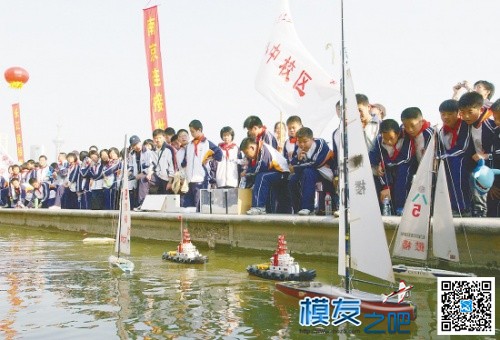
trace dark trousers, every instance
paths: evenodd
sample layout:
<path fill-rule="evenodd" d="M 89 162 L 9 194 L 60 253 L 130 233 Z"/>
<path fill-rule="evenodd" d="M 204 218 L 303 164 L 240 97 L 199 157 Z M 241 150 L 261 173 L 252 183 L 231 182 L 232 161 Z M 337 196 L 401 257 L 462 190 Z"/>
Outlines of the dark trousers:
<path fill-rule="evenodd" d="M 98 189 L 96 190 L 92 190 L 91 201 L 91 202 L 90 206 L 92 210 L 103 210 L 104 208 L 104 194 L 103 189 Z"/>
<path fill-rule="evenodd" d="M 150 182 L 149 180 L 149 194 L 167 194 L 166 185 L 167 187 L 168 181 L 159 178 L 156 174 L 153 174 L 153 175 Z"/>
<path fill-rule="evenodd" d="M 112 210 L 116 209 L 116 189 L 109 188 L 105 188 L 103 189 L 104 197 L 104 209 L 107 210 Z"/>
<path fill-rule="evenodd" d="M 290 208 L 289 192 L 287 188 L 287 183 L 288 173 L 274 172 L 257 173 L 255 177 L 255 182 L 252 189 L 252 207 L 258 207 L 262 208 L 269 207 L 270 200 L 274 197 L 277 202 L 276 205 L 276 210 L 279 212 L 284 212 Z M 285 206 L 288 200 L 288 207 Z"/>
<path fill-rule="evenodd" d="M 186 207 L 191 207 L 195 206 L 196 207 L 196 211 L 199 212 L 200 210 L 200 190 L 209 188 L 208 187 L 208 181 L 203 181 L 205 182 L 197 183 L 189 183 L 189 190 L 184 196 L 183 205 L 181 206 Z"/>
<path fill-rule="evenodd" d="M 62 205 L 61 207 L 65 209 L 79 209 L 78 197 L 77 193 L 72 191 L 68 188 L 66 188 L 64 194 L 64 200 L 62 201 Z"/>

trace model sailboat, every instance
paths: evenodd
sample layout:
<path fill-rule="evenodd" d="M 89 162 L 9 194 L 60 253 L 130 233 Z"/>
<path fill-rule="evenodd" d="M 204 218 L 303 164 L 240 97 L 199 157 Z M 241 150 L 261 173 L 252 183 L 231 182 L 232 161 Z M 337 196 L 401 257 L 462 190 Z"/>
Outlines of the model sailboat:
<path fill-rule="evenodd" d="M 436 137 L 433 135 L 419 166 L 407 199 L 405 204 L 405 208 L 397 232 L 393 255 L 413 259 L 426 261 L 430 258 L 429 249 L 429 234 L 432 233 L 432 251 L 434 256 L 448 261 L 459 262 L 459 257 L 449 193 L 444 166 L 437 161 L 437 177 L 433 196 L 433 179 L 434 173 Z M 475 276 L 474 274 L 431 268 L 424 266 L 419 267 L 402 265 L 393 266 L 395 274 L 399 275 L 423 278 L 452 277 L 466 277 Z M 431 205 L 434 205 L 431 230 Z"/>
<path fill-rule="evenodd" d="M 118 224 L 116 233 L 115 248 L 116 255 L 111 255 L 108 260 L 111 267 L 114 268 L 118 268 L 124 272 L 129 273 L 134 270 L 134 263 L 127 259 L 119 256 L 124 255 L 130 255 L 131 216 L 130 203 L 128 179 L 127 155 L 126 148 L 122 162 L 121 175 L 121 181 L 120 200 Z M 127 139 L 125 136 L 125 146 Z"/>
<path fill-rule="evenodd" d="M 344 279 L 344 286 L 337 286 L 315 282 L 285 282 L 276 284 L 277 289 L 282 292 L 299 298 L 307 297 L 326 297 L 332 299 L 360 299 L 361 310 L 365 313 L 379 313 L 383 314 L 403 312 L 409 312 L 411 320 L 416 318 L 416 307 L 407 301 L 399 301 L 395 298 L 384 299 L 383 295 L 358 290 L 352 288 L 353 274 L 354 269 L 392 283 L 395 281 L 389 251 L 377 198 L 369 160 L 351 78 L 350 71 L 343 71 L 345 82 L 343 86 L 343 106 L 341 122 L 342 139 L 341 156 L 341 190 L 342 196 L 340 204 L 339 233 L 338 272 Z"/>

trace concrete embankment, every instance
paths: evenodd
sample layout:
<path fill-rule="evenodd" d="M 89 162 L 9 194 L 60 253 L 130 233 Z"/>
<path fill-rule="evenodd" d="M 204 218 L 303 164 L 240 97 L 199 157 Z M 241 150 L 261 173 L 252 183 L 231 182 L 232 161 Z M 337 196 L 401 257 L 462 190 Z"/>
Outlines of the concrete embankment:
<path fill-rule="evenodd" d="M 285 234 L 290 248 L 295 253 L 313 255 L 336 256 L 338 247 L 338 218 L 319 216 L 272 215 L 249 216 L 243 215 L 215 215 L 187 213 L 132 212 L 132 237 L 157 240 L 180 241 L 180 226 L 179 215 L 183 217 L 184 222 L 189 228 L 193 241 L 206 242 L 210 245 L 218 245 L 265 250 L 275 250 L 278 234 Z M 89 236 L 114 236 L 118 213 L 114 211 L 47 210 L 0 209 L 0 224 L 15 227 L 50 228 L 85 233 Z M 461 261 L 475 266 L 499 268 L 500 255 L 498 244 L 500 244 L 500 218 L 462 218 L 454 220 Z M 387 238 L 389 243 L 400 219 L 399 217 L 384 217 Z"/>

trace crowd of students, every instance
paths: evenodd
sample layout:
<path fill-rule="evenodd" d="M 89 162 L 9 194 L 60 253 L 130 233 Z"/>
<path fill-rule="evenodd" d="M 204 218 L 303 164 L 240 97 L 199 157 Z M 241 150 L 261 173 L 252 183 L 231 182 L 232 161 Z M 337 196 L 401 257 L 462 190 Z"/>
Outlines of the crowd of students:
<path fill-rule="evenodd" d="M 153 130 L 152 139 L 141 140 L 138 136 L 130 136 L 128 149 L 120 151 L 115 147 L 99 150 L 93 145 L 88 151 L 60 153 L 57 162 L 48 165 L 46 156 L 40 156 L 38 162 L 30 160 L 20 166 L 15 164 L 9 168 L 9 178 L 0 177 L 0 206 L 7 207 L 86 209 L 117 209 L 120 177 L 123 170 L 121 161 L 125 156 L 132 208 L 139 210 L 147 194 L 180 194 L 182 207 L 195 207 L 200 211 L 200 190 L 210 188 L 252 188 L 252 207 L 246 214 L 253 215 L 269 213 L 295 213 L 300 215 L 321 214 L 325 211 L 324 196 L 327 192 L 333 196 L 333 210 L 338 209 L 338 172 L 339 128 L 333 132 L 331 141 L 315 138 L 312 129 L 303 126 L 300 116 L 290 116 L 286 122 L 277 122 L 272 133 L 257 116 L 250 116 L 242 124 L 248 133 L 239 146 L 234 143 L 234 130 L 227 126 L 220 130 L 221 143 L 215 144 L 204 136 L 202 122 L 193 119 L 187 128 L 176 131 L 172 128 Z M 438 130 L 425 120 L 419 108 L 410 106 L 401 112 L 401 124 L 393 119 L 385 119 L 385 108 L 379 104 L 371 104 L 365 95 L 357 93 L 356 98 L 373 172 L 373 176 L 380 202 L 390 198 L 392 215 L 401 215 L 415 172 L 432 135 L 436 134 L 439 141 L 436 155 L 445 165 L 451 204 L 455 216 L 496 217 L 500 216 L 500 179 L 497 179 L 487 195 L 476 190 L 471 179 L 472 170 L 479 159 L 484 159 L 491 168 L 500 168 L 500 99 L 493 103 L 494 85 L 486 81 L 478 81 L 471 90 L 465 82 L 454 87 L 455 96 L 462 87 L 468 91 L 457 99 L 444 100 L 439 107 L 443 126 Z M 340 101 L 336 106 L 339 115 Z"/>

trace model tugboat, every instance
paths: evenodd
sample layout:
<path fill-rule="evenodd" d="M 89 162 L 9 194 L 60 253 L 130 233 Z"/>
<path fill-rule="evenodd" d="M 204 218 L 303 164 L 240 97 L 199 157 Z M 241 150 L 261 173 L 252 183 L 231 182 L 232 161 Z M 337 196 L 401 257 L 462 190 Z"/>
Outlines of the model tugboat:
<path fill-rule="evenodd" d="M 307 270 L 304 268 L 300 268 L 299 264 L 295 262 L 293 257 L 287 252 L 287 247 L 285 237 L 284 235 L 279 235 L 277 249 L 271 258 L 269 263 L 251 265 L 247 267 L 248 273 L 265 279 L 284 281 L 308 281 L 313 280 L 316 276 L 316 270 Z"/>
<path fill-rule="evenodd" d="M 182 232 L 182 240 L 177 247 L 177 251 L 171 251 L 163 253 L 162 259 L 180 263 L 198 264 L 202 264 L 208 262 L 208 257 L 201 255 L 194 245 L 191 242 L 190 235 L 188 229 L 184 228 Z"/>

